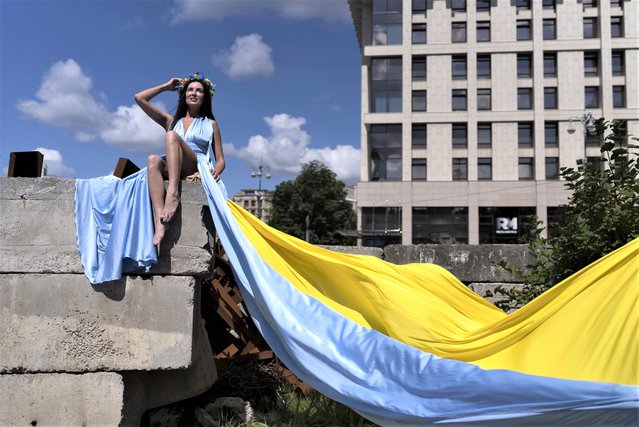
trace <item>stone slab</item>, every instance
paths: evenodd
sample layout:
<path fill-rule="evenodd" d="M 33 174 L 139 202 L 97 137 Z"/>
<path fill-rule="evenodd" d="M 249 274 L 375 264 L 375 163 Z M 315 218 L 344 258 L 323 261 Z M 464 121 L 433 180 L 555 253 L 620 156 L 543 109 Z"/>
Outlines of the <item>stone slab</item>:
<path fill-rule="evenodd" d="M 503 244 L 495 245 L 463 245 L 429 244 L 408 246 L 398 245 L 389 245 L 384 248 L 385 260 L 397 264 L 420 263 L 432 263 L 444 267 L 464 283 L 477 282 L 502 282 L 517 283 L 522 281 L 494 263 L 505 259 L 510 264 L 522 269 L 533 261 L 525 245 L 507 245 Z"/>
<path fill-rule="evenodd" d="M 0 217 L 4 219 L 0 224 L 0 273 L 82 273 L 82 267 L 77 250 L 74 214 L 75 180 L 50 177 L 40 178 L 0 178 Z M 207 230 L 214 233 L 203 190 L 199 183 L 181 182 L 182 202 L 160 249 L 158 264 L 151 269 L 151 274 L 163 274 L 203 276 L 209 273 L 211 255 Z"/>
<path fill-rule="evenodd" d="M 382 248 L 373 247 L 353 246 L 331 245 L 318 245 L 318 246 L 332 251 L 337 252 L 348 254 L 361 255 L 373 256 L 379 258 L 384 258 L 384 252 Z"/>
<path fill-rule="evenodd" d="M 124 391 L 124 382 L 122 376 L 117 373 L 97 372 L 77 375 L 71 374 L 32 374 L 14 375 L 8 374 L 0 375 L 0 426 L 115 426 L 129 423 L 123 423 Z"/>
<path fill-rule="evenodd" d="M 167 369 L 179 369 L 191 366 L 192 356 L 194 307 L 199 297 L 199 286 L 194 278 L 182 276 L 129 277 L 93 287 L 83 275 L 57 274 L 5 274 L 0 277 L 0 354 L 0 373 L 31 372 L 72 372 Z"/>

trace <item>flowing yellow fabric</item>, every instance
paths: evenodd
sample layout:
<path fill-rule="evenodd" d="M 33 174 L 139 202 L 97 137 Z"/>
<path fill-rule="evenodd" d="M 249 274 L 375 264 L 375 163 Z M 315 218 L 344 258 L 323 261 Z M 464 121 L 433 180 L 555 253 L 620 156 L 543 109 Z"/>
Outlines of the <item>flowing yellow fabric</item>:
<path fill-rule="evenodd" d="M 514 313 L 506 314 L 470 290 L 444 268 L 431 264 L 394 265 L 374 257 L 339 253 L 319 248 L 271 228 L 229 200 L 229 206 L 243 231 L 265 261 L 300 291 L 319 300 L 349 319 L 419 349 L 442 357 L 473 363 L 485 369 L 504 369 L 557 378 L 639 385 L 639 238 L 633 241 L 568 278 Z"/>

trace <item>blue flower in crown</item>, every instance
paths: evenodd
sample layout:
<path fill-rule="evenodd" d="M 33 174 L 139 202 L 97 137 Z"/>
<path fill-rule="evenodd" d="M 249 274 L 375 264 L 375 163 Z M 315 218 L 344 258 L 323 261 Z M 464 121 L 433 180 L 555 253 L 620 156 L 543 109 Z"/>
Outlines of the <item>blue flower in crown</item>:
<path fill-rule="evenodd" d="M 209 79 L 204 77 L 202 73 L 197 72 L 188 75 L 188 76 L 181 79 L 180 84 L 175 87 L 179 95 L 189 83 L 194 81 L 198 81 L 203 84 L 203 86 L 209 90 L 210 96 L 214 96 L 213 95 L 216 89 L 216 85 L 212 83 Z"/>

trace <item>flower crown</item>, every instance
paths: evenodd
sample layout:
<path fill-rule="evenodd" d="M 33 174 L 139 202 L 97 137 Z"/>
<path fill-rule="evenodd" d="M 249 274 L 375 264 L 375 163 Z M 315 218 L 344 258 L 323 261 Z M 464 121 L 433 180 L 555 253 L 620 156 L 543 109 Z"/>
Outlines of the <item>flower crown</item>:
<path fill-rule="evenodd" d="M 189 74 L 187 77 L 182 78 L 180 82 L 176 87 L 177 93 L 181 94 L 182 92 L 190 82 L 197 81 L 203 84 L 209 91 L 211 98 L 216 90 L 214 84 L 207 78 L 205 78 L 203 74 L 198 72 L 198 73 Z"/>

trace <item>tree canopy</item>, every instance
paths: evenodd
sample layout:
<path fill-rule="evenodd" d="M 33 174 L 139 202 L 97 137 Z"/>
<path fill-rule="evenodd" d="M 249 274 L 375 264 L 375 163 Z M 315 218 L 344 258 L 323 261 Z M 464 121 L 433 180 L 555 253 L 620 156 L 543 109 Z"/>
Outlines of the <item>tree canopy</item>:
<path fill-rule="evenodd" d="M 353 207 L 346 199 L 346 189 L 344 183 L 336 179 L 336 174 L 319 161 L 312 161 L 303 165 L 300 173 L 295 179 L 283 182 L 277 186 L 271 196 L 270 225 L 286 233 L 302 239 L 306 238 L 306 221 L 307 215 L 309 220 L 310 242 L 318 244 L 344 244 L 344 238 L 338 235 L 336 231 L 352 228 L 355 222 Z"/>
<path fill-rule="evenodd" d="M 532 219 L 537 225 L 536 230 L 528 239 L 529 250 L 535 261 L 525 270 L 519 270 L 502 261 L 499 265 L 524 280 L 522 290 L 497 288 L 496 293 L 506 297 L 496 304 L 505 310 L 519 307 L 574 273 L 639 236 L 639 166 L 637 162 L 638 146 L 629 142 L 625 122 L 600 119 L 596 122 L 597 133 L 601 141 L 601 157 L 598 163 L 588 163 L 579 168 L 562 168 L 561 175 L 571 193 L 569 200 L 563 207 L 565 211 L 562 221 L 554 228 L 555 232 L 547 238 L 540 236 L 543 228 L 537 218 Z"/>

